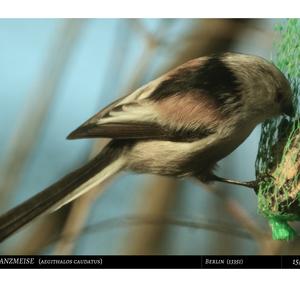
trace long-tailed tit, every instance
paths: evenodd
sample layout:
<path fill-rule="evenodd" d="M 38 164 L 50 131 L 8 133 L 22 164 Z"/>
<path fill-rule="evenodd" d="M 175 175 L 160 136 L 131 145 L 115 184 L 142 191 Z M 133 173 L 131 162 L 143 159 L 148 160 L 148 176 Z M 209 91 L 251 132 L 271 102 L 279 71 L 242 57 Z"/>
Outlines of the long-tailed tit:
<path fill-rule="evenodd" d="M 215 55 L 194 59 L 184 64 L 143 86 L 127 96 L 117 100 L 99 112 L 70 134 L 67 139 L 108 137 L 112 139 L 108 144 L 96 157 L 80 168 L 0 217 L 0 241 L 37 216 L 51 209 L 55 209 L 75 199 L 100 183 L 122 170 L 129 170 L 140 173 L 148 173 L 176 177 L 195 177 L 203 181 L 207 181 L 218 178 L 211 173 L 217 162 L 229 154 L 241 144 L 258 124 L 269 118 L 285 113 L 289 115 L 293 112 L 292 93 L 289 83 L 282 73 L 271 63 L 259 57 L 234 53 L 227 53 L 220 55 Z"/>

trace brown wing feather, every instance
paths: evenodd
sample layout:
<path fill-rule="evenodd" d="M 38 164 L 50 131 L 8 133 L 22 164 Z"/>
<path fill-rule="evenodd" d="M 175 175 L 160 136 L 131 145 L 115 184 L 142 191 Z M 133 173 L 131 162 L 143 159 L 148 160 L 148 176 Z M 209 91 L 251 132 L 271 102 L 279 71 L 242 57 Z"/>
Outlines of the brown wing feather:
<path fill-rule="evenodd" d="M 169 135 L 170 135 L 168 131 L 163 129 L 162 127 L 154 124 L 142 123 L 110 123 L 99 125 L 93 123 L 81 126 L 70 134 L 67 138 L 69 139 L 92 138 L 97 138 L 101 137 L 105 138 L 124 139 L 168 139 Z"/>
<path fill-rule="evenodd" d="M 145 119 L 138 113 L 134 113 L 136 108 L 138 110 L 142 105 L 134 103 L 133 104 L 127 103 L 123 105 L 114 104 L 110 110 L 106 108 L 86 122 L 70 134 L 67 138 L 70 139 L 95 138 L 132 139 L 149 139 L 164 140 L 191 141 L 203 138 L 214 132 L 214 128 L 220 117 L 216 109 L 209 104 L 210 102 L 203 99 L 195 99 L 195 95 L 187 95 L 183 97 L 178 96 L 151 104 L 148 109 L 150 109 L 150 113 L 157 114 L 157 120 Z M 130 106 L 131 111 L 125 111 Z M 102 117 L 98 118 L 100 113 Z"/>
<path fill-rule="evenodd" d="M 69 135 L 67 139 L 90 138 L 98 138 L 103 137 L 117 139 L 145 139 L 189 141 L 202 138 L 214 132 L 218 122 L 223 121 L 222 116 L 214 100 L 206 92 L 199 90 L 192 90 L 174 94 L 158 100 L 153 99 L 153 94 L 160 84 L 166 80 L 170 81 L 168 73 L 158 79 L 151 82 L 130 95 L 116 101 L 102 110 Z M 200 64 L 195 59 L 194 64 Z"/>

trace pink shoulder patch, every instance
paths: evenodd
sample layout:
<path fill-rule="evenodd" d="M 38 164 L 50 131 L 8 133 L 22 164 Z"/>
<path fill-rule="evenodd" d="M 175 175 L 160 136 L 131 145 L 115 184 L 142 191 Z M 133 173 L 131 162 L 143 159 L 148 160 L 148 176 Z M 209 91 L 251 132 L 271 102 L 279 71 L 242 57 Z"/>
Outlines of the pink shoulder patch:
<path fill-rule="evenodd" d="M 204 125 L 212 125 L 217 122 L 221 121 L 224 117 L 218 109 L 213 100 L 206 95 L 194 92 L 193 93 L 189 93 L 184 96 L 180 95 L 171 97 L 167 99 L 158 102 L 154 105 L 156 109 L 161 117 L 164 123 L 172 123 L 173 126 L 197 128 L 198 126 L 200 127 Z"/>

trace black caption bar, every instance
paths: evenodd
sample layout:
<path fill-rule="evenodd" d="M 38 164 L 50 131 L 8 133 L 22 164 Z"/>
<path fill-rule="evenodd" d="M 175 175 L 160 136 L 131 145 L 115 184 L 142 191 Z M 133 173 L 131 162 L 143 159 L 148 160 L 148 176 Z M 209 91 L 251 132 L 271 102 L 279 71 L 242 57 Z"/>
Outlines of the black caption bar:
<path fill-rule="evenodd" d="M 173 255 L 167 256 L 114 256 L 110 255 L 98 256 L 81 256 L 0 256 L 0 268 L 14 268 L 18 269 L 43 268 L 56 269 L 71 268 L 78 269 L 82 268 L 125 269 L 176 269 L 262 269 L 279 269 L 300 268 L 300 256 L 195 256 L 177 256 Z"/>

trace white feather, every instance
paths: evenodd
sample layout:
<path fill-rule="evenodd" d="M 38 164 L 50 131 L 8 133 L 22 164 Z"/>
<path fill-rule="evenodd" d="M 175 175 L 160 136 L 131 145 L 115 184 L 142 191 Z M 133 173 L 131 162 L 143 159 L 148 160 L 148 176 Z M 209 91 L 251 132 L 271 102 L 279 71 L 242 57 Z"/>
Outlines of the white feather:
<path fill-rule="evenodd" d="M 92 177 L 92 178 L 81 185 L 76 189 L 70 193 L 65 197 L 50 210 L 50 212 L 53 212 L 59 209 L 66 204 L 67 204 L 72 201 L 84 194 L 93 188 L 119 172 L 119 171 L 123 166 L 125 161 L 124 158 L 120 157 L 120 158 L 111 163 L 96 175 Z"/>
<path fill-rule="evenodd" d="M 157 112 L 151 105 L 144 104 L 139 106 L 137 105 L 132 106 L 128 105 L 124 105 L 122 111 L 113 111 L 109 112 L 109 116 L 107 117 L 102 118 L 97 121 L 97 124 L 113 123 L 114 122 L 118 123 L 137 122 L 152 122 L 157 120 L 159 116 Z"/>

